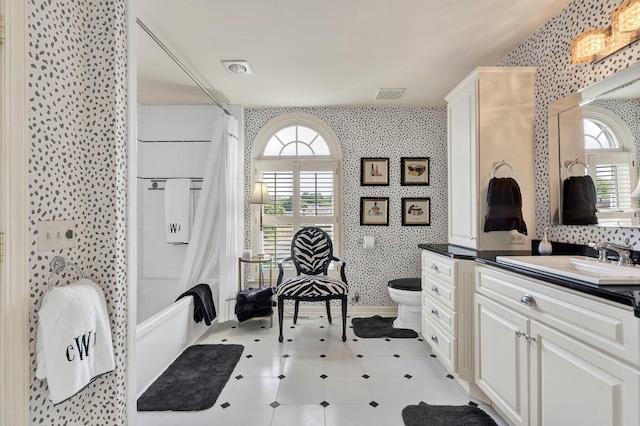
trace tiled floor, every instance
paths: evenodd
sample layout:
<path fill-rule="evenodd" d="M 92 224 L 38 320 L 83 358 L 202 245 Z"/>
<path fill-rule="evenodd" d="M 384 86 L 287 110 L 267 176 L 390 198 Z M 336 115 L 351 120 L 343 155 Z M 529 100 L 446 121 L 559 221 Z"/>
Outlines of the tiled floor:
<path fill-rule="evenodd" d="M 147 412 L 138 414 L 138 425 L 223 426 L 247 425 L 260 426 L 403 426 L 401 411 L 405 406 L 423 401 L 430 404 L 465 405 L 471 400 L 455 380 L 447 377 L 447 371 L 431 353 L 428 345 L 422 338 L 410 339 L 362 339 L 355 336 L 350 326 L 347 331 L 347 341 L 342 343 L 340 319 L 336 317 L 330 326 L 325 318 L 300 318 L 294 327 L 291 318 L 285 317 L 284 342 L 278 343 L 277 319 L 274 318 L 274 328 L 268 328 L 268 320 L 244 322 L 241 328 L 234 322 L 214 325 L 198 344 L 244 344 L 244 353 L 213 408 L 199 412 Z M 490 407 L 479 405 L 502 426 L 507 425 Z"/>

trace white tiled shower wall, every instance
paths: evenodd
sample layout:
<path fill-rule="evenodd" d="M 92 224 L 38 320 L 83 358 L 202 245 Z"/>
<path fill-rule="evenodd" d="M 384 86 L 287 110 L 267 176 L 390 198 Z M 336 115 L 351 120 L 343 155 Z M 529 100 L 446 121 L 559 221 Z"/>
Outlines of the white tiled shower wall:
<path fill-rule="evenodd" d="M 138 240 L 139 278 L 179 278 L 187 250 L 187 245 L 175 245 L 167 244 L 164 229 L 164 190 L 150 190 L 152 183 L 151 178 L 202 178 L 205 169 L 216 119 L 222 112 L 217 106 L 150 106 L 138 105 Z M 192 212 L 195 212 L 200 191 L 195 189 L 192 193 Z M 192 188 L 200 188 L 202 183 L 192 183 Z M 162 182 L 158 185 L 163 188 L 166 184 Z"/>

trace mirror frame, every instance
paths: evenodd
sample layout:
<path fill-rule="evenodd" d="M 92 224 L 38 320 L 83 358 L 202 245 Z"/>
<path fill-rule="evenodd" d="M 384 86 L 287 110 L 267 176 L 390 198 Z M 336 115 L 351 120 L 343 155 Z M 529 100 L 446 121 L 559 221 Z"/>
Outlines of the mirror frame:
<path fill-rule="evenodd" d="M 562 180 L 561 171 L 562 167 L 560 155 L 560 114 L 572 108 L 585 105 L 605 95 L 635 83 L 640 83 L 640 62 L 631 66 L 587 87 L 549 104 L 548 109 L 548 151 L 549 161 L 548 165 L 549 185 L 549 219 L 551 225 L 563 225 L 561 212 Z M 584 225 L 589 226 L 611 227 L 619 228 L 623 226 L 606 224 L 604 225 Z M 639 226 L 624 226 L 625 227 L 637 228 Z"/>

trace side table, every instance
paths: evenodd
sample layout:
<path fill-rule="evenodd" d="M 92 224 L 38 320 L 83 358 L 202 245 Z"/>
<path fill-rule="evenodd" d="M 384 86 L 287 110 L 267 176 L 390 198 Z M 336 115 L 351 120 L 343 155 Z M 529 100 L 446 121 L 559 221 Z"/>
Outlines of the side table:
<path fill-rule="evenodd" d="M 242 290 L 247 288 L 246 283 L 243 285 L 243 268 L 246 264 L 258 266 L 258 287 L 260 288 L 265 286 L 264 265 L 266 264 L 269 270 L 269 285 L 272 286 L 272 259 L 269 255 L 264 257 L 253 257 L 249 259 L 240 257 L 238 259 L 238 291 L 241 292 Z M 258 316 L 249 319 L 257 319 L 269 317 L 270 319 L 270 327 L 273 327 L 273 311 L 270 315 Z M 242 327 L 241 321 L 238 326 Z"/>

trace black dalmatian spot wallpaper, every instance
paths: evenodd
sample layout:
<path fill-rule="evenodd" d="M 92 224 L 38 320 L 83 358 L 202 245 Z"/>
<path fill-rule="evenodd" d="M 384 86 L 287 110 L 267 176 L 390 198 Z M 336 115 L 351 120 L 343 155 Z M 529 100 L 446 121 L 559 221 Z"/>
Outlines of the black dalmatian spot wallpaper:
<path fill-rule="evenodd" d="M 251 175 L 251 155 L 252 145 L 259 131 L 271 120 L 279 116 L 292 113 L 305 113 L 319 118 L 335 131 L 342 149 L 343 201 L 343 257 L 347 262 L 346 270 L 350 294 L 359 293 L 361 298 L 357 306 L 395 306 L 389 295 L 387 288 L 388 281 L 399 278 L 420 277 L 421 263 L 419 243 L 447 241 L 447 174 L 446 107 L 432 108 L 273 108 L 245 109 L 245 199 L 249 198 Z M 389 226 L 360 226 L 360 197 L 389 197 Z M 426 186 L 401 186 L 401 157 L 430 157 L 430 184 Z M 401 208 L 401 198 L 420 198 L 431 197 L 431 226 L 402 226 Z M 389 157 L 389 186 L 361 186 L 361 157 Z M 357 240 L 365 235 L 377 237 L 375 250 L 362 250 Z M 250 209 L 245 205 L 245 226 L 249 229 Z M 245 246 L 250 248 L 250 236 L 246 236 Z"/>
<path fill-rule="evenodd" d="M 31 0 L 28 5 L 29 127 L 31 148 L 29 168 L 31 255 L 29 341 L 31 371 L 30 400 L 30 422 L 35 425 L 125 425 L 128 413 L 126 388 L 128 323 L 126 239 L 127 227 L 127 151 L 128 137 L 127 0 Z M 103 288 L 109 313 L 117 369 L 98 378 L 78 394 L 64 402 L 54 405 L 49 401 L 46 381 L 35 378 L 35 342 L 38 311 L 47 286 L 51 259 L 58 254 L 80 266 L 87 276 Z M 77 220 L 78 246 L 70 249 L 39 252 L 37 245 L 37 225 L 40 220 Z M 72 272 L 53 279 L 59 286 L 77 279 L 77 274 Z"/>
<path fill-rule="evenodd" d="M 606 58 L 594 64 L 571 64 L 570 49 L 571 40 L 587 29 L 610 26 L 611 11 L 623 2 L 620 0 L 576 0 L 568 6 L 500 62 L 498 66 L 537 66 L 535 91 L 536 103 L 535 128 L 536 212 L 536 237 L 541 238 L 545 226 L 549 226 L 549 200 L 547 108 L 549 104 L 568 95 L 605 78 L 640 61 L 640 43 L 636 42 Z M 585 244 L 590 241 L 608 241 L 622 244 L 627 237 L 636 250 L 640 247 L 640 230 L 631 228 L 593 227 L 579 226 L 550 226 L 548 237 L 552 241 L 559 241 L 578 244 Z"/>

